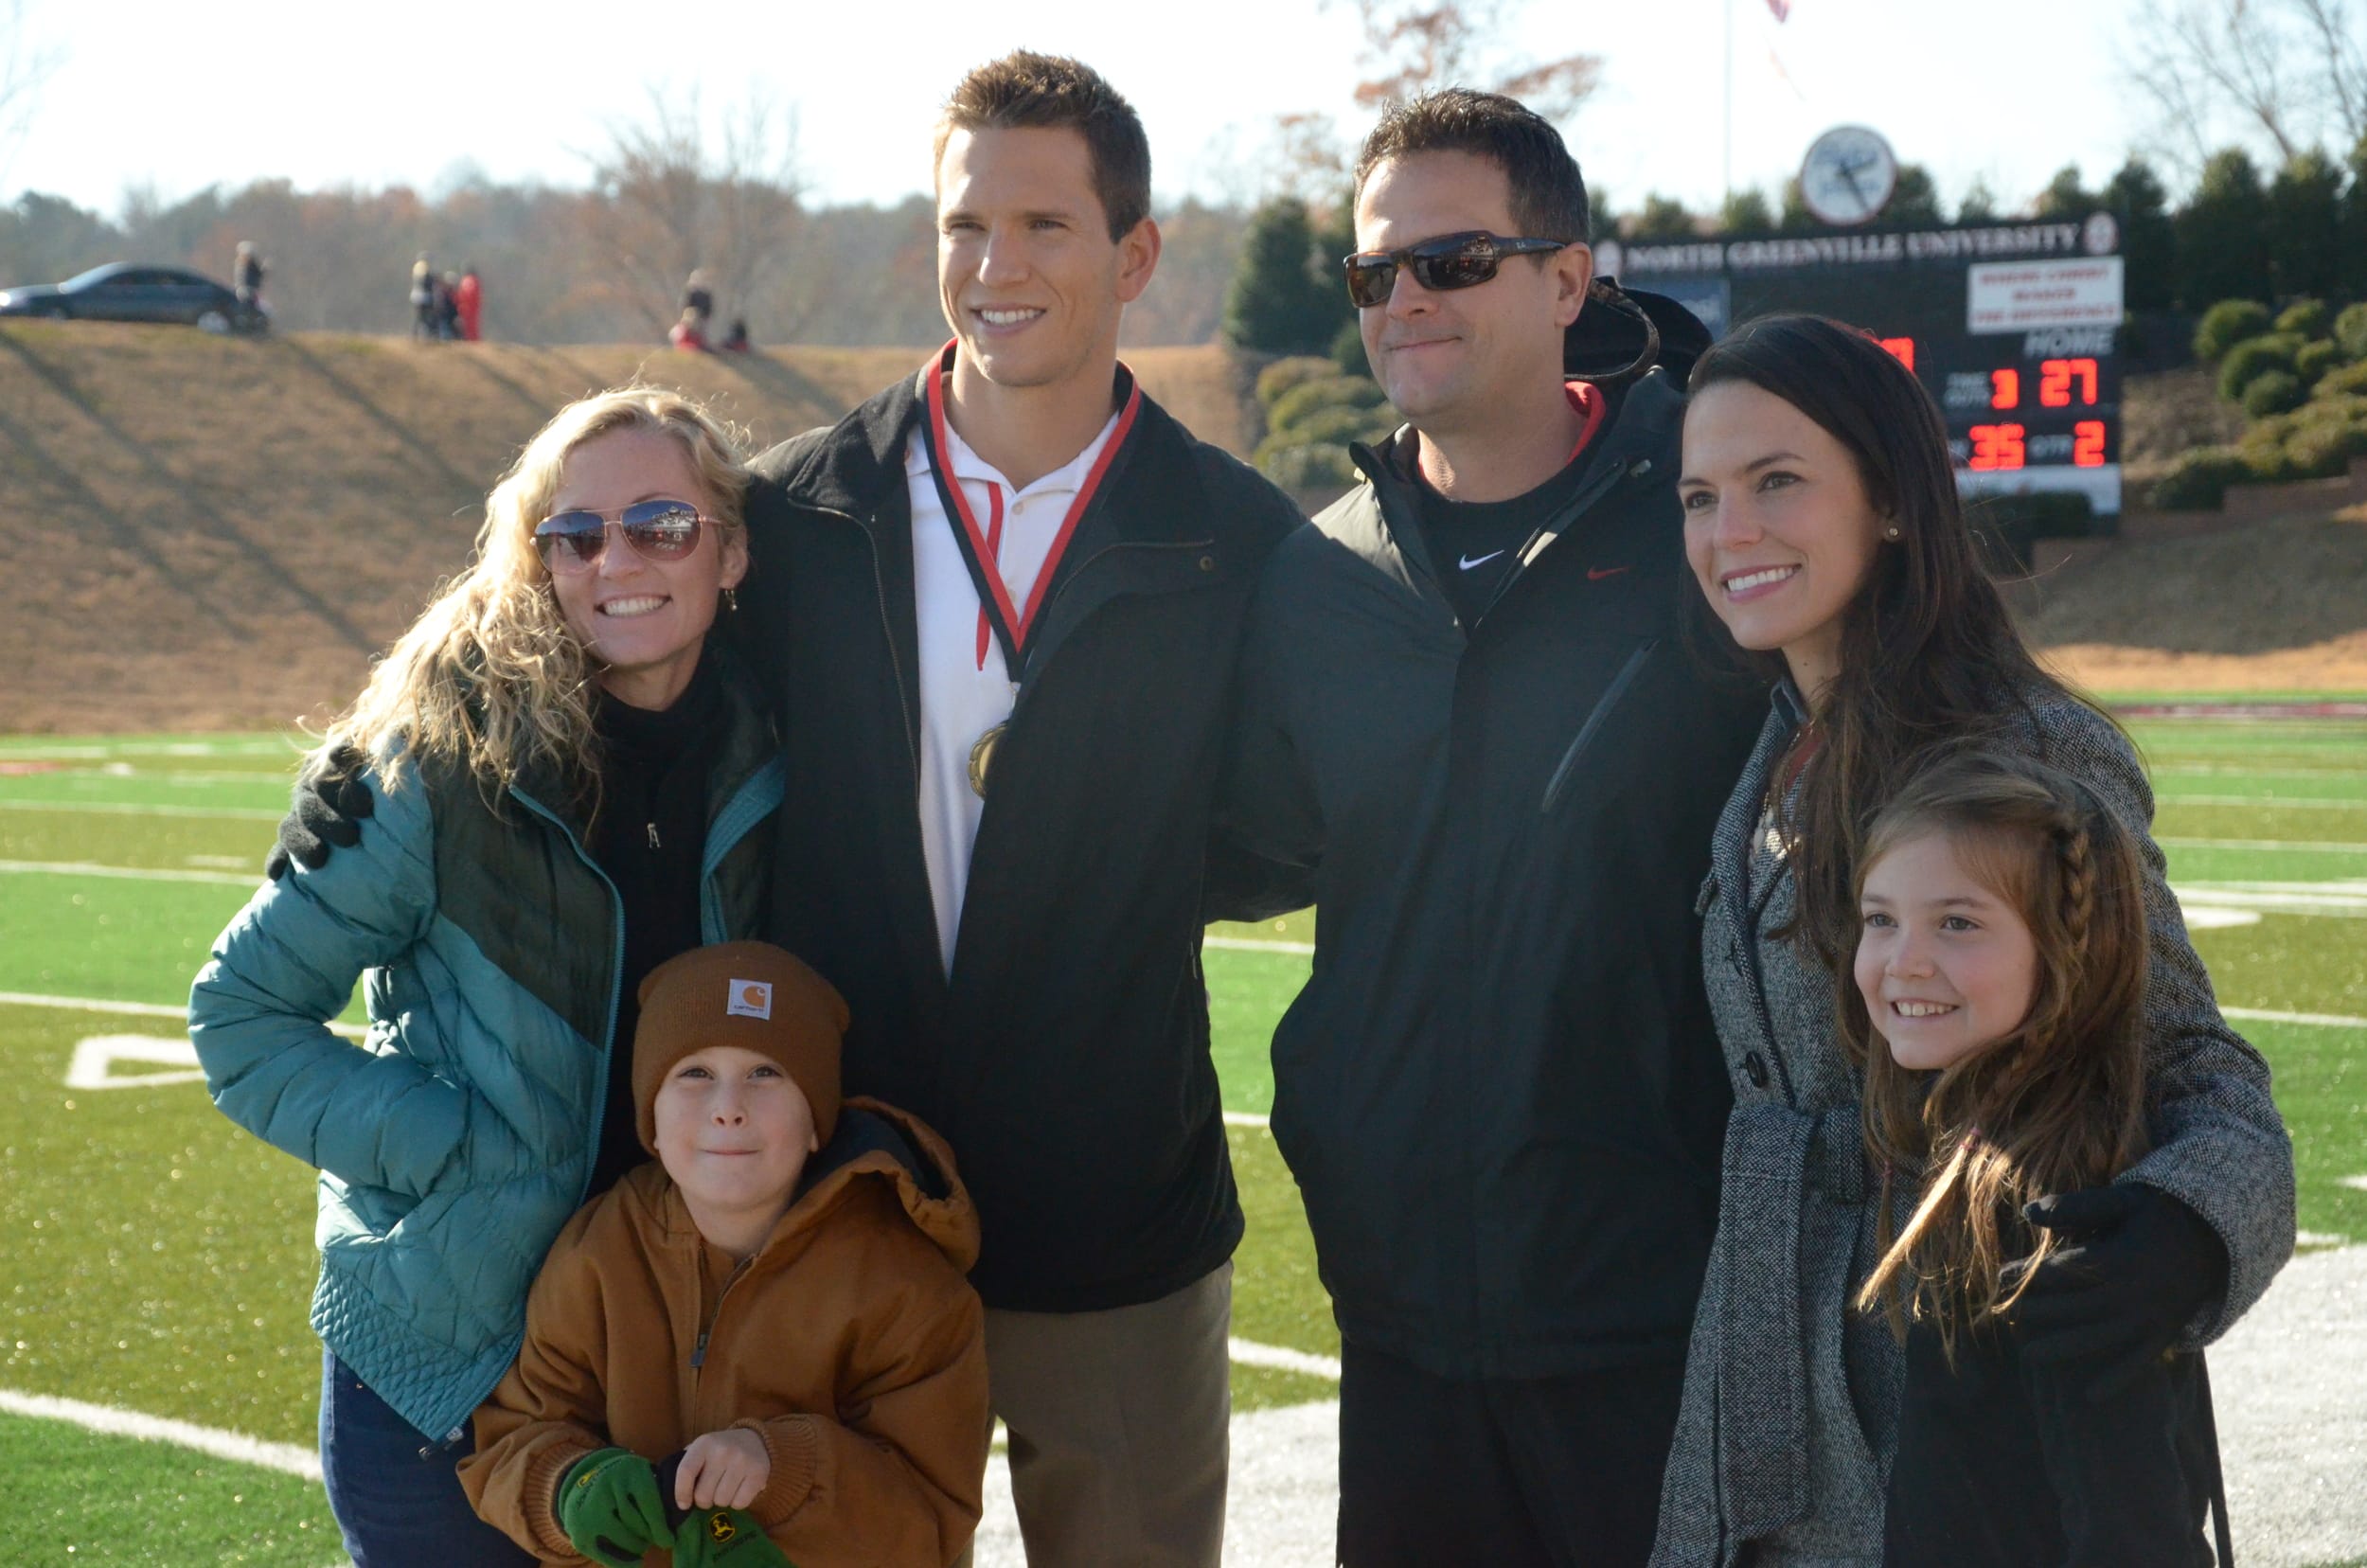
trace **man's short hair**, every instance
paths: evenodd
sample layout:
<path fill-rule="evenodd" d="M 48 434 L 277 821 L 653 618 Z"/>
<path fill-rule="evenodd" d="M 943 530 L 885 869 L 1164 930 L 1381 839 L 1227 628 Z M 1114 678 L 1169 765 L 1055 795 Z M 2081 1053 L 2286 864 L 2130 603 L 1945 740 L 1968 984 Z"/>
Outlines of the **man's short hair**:
<path fill-rule="evenodd" d="M 1095 190 L 1103 207 L 1112 241 L 1123 237 L 1148 214 L 1150 202 L 1150 156 L 1146 135 L 1134 108 L 1099 74 L 1076 59 L 1020 50 L 971 70 L 952 90 L 938 120 L 934 142 L 933 169 L 940 164 L 952 133 L 992 129 L 1067 128 L 1078 131 L 1088 145 Z"/>
<path fill-rule="evenodd" d="M 1504 171 L 1510 190 L 1511 213 L 1525 237 L 1584 242 L 1590 239 L 1588 201 L 1582 175 L 1560 135 L 1549 122 L 1515 99 L 1496 94 L 1451 86 L 1392 105 L 1365 139 L 1355 169 L 1355 187 L 1360 196 L 1372 171 L 1382 162 L 1427 152 L 1456 151 L 1485 157 Z"/>

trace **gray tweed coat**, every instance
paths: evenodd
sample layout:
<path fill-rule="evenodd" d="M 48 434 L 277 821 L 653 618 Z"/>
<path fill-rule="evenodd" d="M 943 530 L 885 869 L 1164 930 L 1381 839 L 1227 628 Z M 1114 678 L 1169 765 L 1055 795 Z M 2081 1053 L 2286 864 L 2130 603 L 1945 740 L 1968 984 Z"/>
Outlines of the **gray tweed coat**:
<path fill-rule="evenodd" d="M 1724 1148 L 1720 1220 L 1693 1329 L 1679 1426 L 1664 1487 L 1653 1568 L 1722 1568 L 1740 1563 L 1805 1568 L 1877 1568 L 1904 1361 L 1885 1327 L 1846 1305 L 1874 1263 L 1878 1182 L 1869 1177 L 1860 1124 L 1860 1082 L 1835 1039 L 1832 977 L 1810 955 L 1771 934 L 1791 917 L 1795 884 L 1761 818 L 1768 783 L 1803 715 L 1788 682 L 1717 828 L 1710 877 L 1700 891 L 1705 982 L 1736 1096 Z M 2266 1062 L 2227 1026 L 2163 875 L 2163 857 L 2151 838 L 2152 794 L 2128 739 L 2089 707 L 2039 691 L 2005 737 L 2087 782 L 2138 837 L 2145 855 L 2151 966 L 2145 999 L 2155 1149 L 2121 1178 L 2159 1187 L 2198 1212 L 2224 1241 L 2231 1265 L 2226 1297 L 2189 1330 L 2197 1345 L 2214 1339 L 2260 1296 L 2294 1244 L 2294 1175 L 2289 1139 L 2271 1099 Z"/>

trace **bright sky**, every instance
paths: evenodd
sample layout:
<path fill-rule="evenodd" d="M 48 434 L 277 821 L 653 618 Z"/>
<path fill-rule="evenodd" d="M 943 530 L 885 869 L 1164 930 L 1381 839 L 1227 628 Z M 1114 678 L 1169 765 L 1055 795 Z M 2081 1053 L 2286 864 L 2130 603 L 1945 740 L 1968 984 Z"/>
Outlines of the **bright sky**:
<path fill-rule="evenodd" d="M 701 92 L 710 113 L 759 87 L 799 106 L 799 163 L 818 202 L 889 201 L 928 186 L 928 131 L 944 91 L 969 65 L 1018 45 L 1072 53 L 1095 64 L 1135 102 L 1149 128 L 1159 196 L 1223 197 L 1277 113 L 1330 112 L 1352 135 L 1367 124 L 1349 98 L 1358 72 L 1358 28 L 1351 0 L 1204 0 L 1197 7 L 1116 0 L 1004 0 L 994 3 L 702 0 L 673 7 L 608 0 L 347 5 L 255 0 L 225 8 L 136 0 L 23 0 L 29 35 L 62 57 L 28 133 L 0 169 L 0 200 L 35 187 L 113 213 L 129 186 L 150 184 L 169 201 L 212 185 L 284 176 L 302 187 L 404 183 L 429 192 L 468 163 L 493 178 L 579 185 L 608 119 L 644 114 L 650 85 Z M 1566 130 L 1589 180 L 1630 211 L 1655 188 L 1707 208 L 1721 189 L 1723 19 L 1733 17 L 1733 167 L 1736 185 L 1779 186 L 1819 130 L 1854 120 L 1881 130 L 1903 159 L 1931 167 L 1948 203 L 1982 175 L 2010 210 L 2072 160 L 2097 185 L 2148 129 L 2118 64 L 2132 0 L 1801 0 L 1780 26 L 1762 0 L 1533 0 L 1517 31 L 1539 58 L 1586 51 L 1604 58 L 1604 87 Z"/>

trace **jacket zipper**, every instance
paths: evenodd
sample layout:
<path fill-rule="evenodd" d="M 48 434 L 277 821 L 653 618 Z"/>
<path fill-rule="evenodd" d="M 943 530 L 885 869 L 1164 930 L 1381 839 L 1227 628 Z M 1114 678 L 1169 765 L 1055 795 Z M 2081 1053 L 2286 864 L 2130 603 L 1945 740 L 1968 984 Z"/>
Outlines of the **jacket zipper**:
<path fill-rule="evenodd" d="M 1632 683 L 1639 670 L 1657 647 L 1657 639 L 1646 639 L 1632 650 L 1602 695 L 1598 698 L 1550 778 L 1540 803 L 1540 814 L 1549 814 L 1565 788 L 1579 757 Z"/>
<path fill-rule="evenodd" d="M 1472 621 L 1474 627 L 1490 613 L 1514 582 L 1526 572 L 1537 555 L 1541 555 L 1540 539 L 1546 546 L 1559 538 L 1559 532 L 1580 518 L 1620 482 L 1649 472 L 1652 460 L 1641 458 L 1624 466 L 1612 467 L 1579 492 L 1546 525 L 1539 528 L 1522 546 L 1512 570 L 1503 578 Z"/>
<path fill-rule="evenodd" d="M 813 505 L 810 509 L 846 521 L 863 531 L 871 553 L 876 600 L 897 688 L 914 790 L 917 800 L 921 774 L 917 742 L 910 719 L 914 706 L 908 692 L 897 641 L 895 625 L 889 610 L 879 546 L 873 532 L 878 520 L 867 522 L 845 511 Z"/>
<path fill-rule="evenodd" d="M 556 827 L 583 864 L 598 877 L 611 895 L 614 931 L 611 957 L 611 989 L 587 1134 L 587 1152 L 574 1207 L 580 1207 L 588 1196 L 588 1189 L 598 1159 L 599 1136 L 607 1101 L 609 1081 L 614 1056 L 615 1025 L 621 996 L 624 952 L 624 908 L 621 897 L 613 881 L 584 848 L 572 829 L 558 815 L 534 798 L 513 788 L 511 796 Z"/>
<path fill-rule="evenodd" d="M 697 1337 L 689 1361 L 691 1379 L 691 1399 L 689 1406 L 695 1412 L 697 1395 L 701 1383 L 707 1347 L 714 1330 L 719 1323 L 730 1290 L 747 1274 L 755 1259 L 755 1254 L 739 1260 L 718 1293 L 714 1310 Z"/>

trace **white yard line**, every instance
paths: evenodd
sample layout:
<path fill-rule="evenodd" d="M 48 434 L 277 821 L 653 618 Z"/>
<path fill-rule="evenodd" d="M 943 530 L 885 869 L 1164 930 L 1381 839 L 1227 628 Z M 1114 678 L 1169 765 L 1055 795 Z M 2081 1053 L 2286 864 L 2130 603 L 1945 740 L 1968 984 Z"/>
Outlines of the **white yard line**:
<path fill-rule="evenodd" d="M 271 1470 L 318 1482 L 323 1476 L 317 1453 L 310 1448 L 270 1441 L 181 1420 L 62 1398 L 0 1390 L 0 1411 L 35 1418 L 62 1420 L 95 1433 L 172 1444 L 221 1458 Z"/>
<path fill-rule="evenodd" d="M 1226 1111 L 1221 1114 L 1225 1126 L 1268 1129 L 1270 1125 L 1267 1114 L 1242 1112 Z"/>
<path fill-rule="evenodd" d="M 1338 1358 L 1319 1355 L 1232 1338 L 1228 1343 L 1230 1359 L 1237 1363 L 1290 1372 L 1338 1381 L 1342 1374 Z"/>
<path fill-rule="evenodd" d="M 0 991 L 0 1005 L 169 1019 L 187 1024 L 187 1007 L 111 1000 L 7 991 Z M 367 1034 L 363 1026 L 332 1022 L 327 1025 L 331 1031 L 347 1038 L 359 1040 Z"/>
<path fill-rule="evenodd" d="M 0 798 L 0 810 L 51 812 L 64 814 L 101 814 L 181 817 L 267 822 L 276 822 L 287 813 L 277 809 L 157 805 L 137 803 Z"/>
<path fill-rule="evenodd" d="M 241 875 L 221 871 L 123 866 L 80 862 L 62 863 L 0 860 L 0 875 L 9 873 L 198 883 L 253 888 L 265 880 L 258 866 L 255 872 Z"/>
<path fill-rule="evenodd" d="M 1311 943 L 1215 935 L 1204 935 L 1202 947 L 1232 951 L 1261 952 L 1311 956 L 1315 950 Z"/>
<path fill-rule="evenodd" d="M 2250 1008 L 2235 1007 L 2222 1007 L 2221 1012 L 2227 1019 L 2343 1028 L 2367 1028 L 2367 1017 Z"/>
<path fill-rule="evenodd" d="M 2367 854 L 2367 841 L 2295 841 L 2173 837 L 2158 837 L 2155 842 L 2164 847 L 2204 849 Z"/>
<path fill-rule="evenodd" d="M 2156 806 L 2234 807 L 2273 809 L 2367 810 L 2367 798 L 2293 797 L 2207 794 L 2157 793 Z"/>

